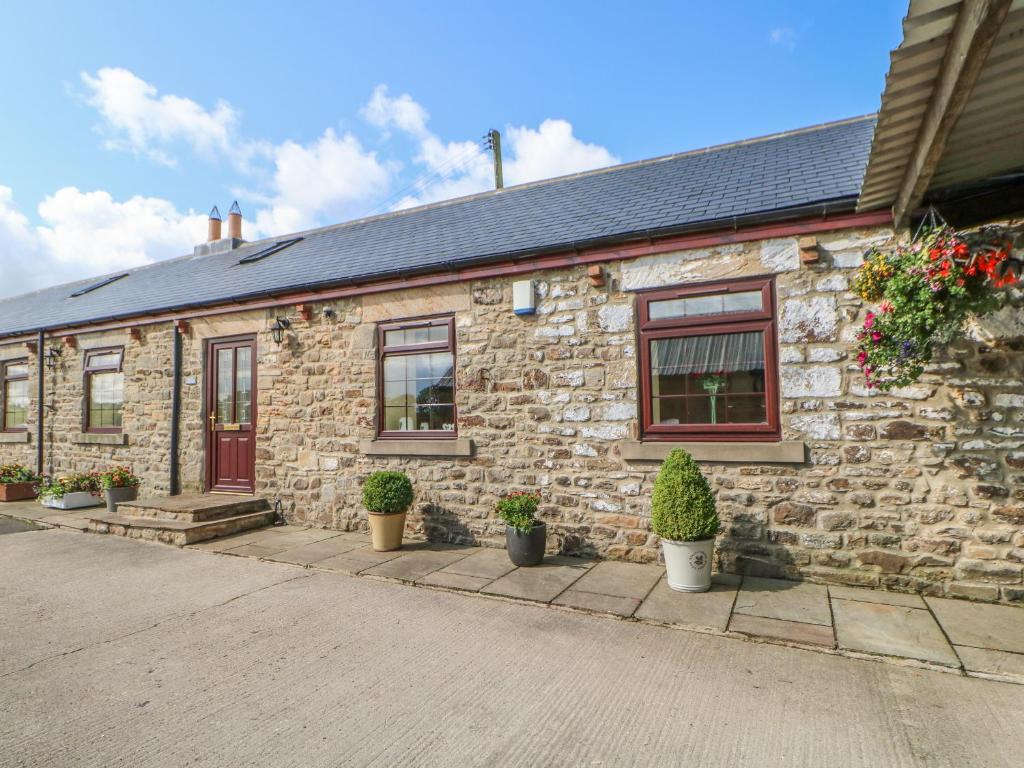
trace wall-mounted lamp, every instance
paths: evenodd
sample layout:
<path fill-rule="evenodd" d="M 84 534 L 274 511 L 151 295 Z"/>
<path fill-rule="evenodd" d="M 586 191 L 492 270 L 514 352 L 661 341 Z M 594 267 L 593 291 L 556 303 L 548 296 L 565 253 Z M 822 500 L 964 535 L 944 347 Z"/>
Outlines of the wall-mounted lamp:
<path fill-rule="evenodd" d="M 334 309 L 328 306 L 323 308 L 322 312 L 324 319 L 332 319 L 336 317 L 336 313 Z"/>
<path fill-rule="evenodd" d="M 270 328 L 273 340 L 276 344 L 281 344 L 283 340 L 285 331 L 290 328 L 291 322 L 288 318 L 282 317 L 277 317 L 274 324 Z"/>
<path fill-rule="evenodd" d="M 44 358 L 45 364 L 48 369 L 52 371 L 57 367 L 62 358 L 63 351 L 61 347 L 55 347 L 51 346 L 46 348 L 46 352 Z"/>

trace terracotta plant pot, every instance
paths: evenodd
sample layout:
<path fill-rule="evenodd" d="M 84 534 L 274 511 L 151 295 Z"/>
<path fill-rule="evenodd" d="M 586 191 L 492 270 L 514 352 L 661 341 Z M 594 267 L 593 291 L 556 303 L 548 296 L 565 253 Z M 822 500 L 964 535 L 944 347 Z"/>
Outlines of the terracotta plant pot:
<path fill-rule="evenodd" d="M 673 590 L 687 592 L 702 592 L 710 590 L 714 538 L 696 541 L 674 541 L 662 539 L 662 544 L 668 584 Z"/>
<path fill-rule="evenodd" d="M 31 482 L 14 483 L 0 484 L 0 502 L 11 502 L 32 499 L 36 498 L 35 484 Z"/>
<path fill-rule="evenodd" d="M 136 500 L 138 493 L 138 486 L 129 486 L 127 487 L 120 487 L 108 488 L 104 490 L 108 513 L 112 515 L 116 514 L 118 504 L 124 502 Z"/>
<path fill-rule="evenodd" d="M 401 549 L 406 519 L 406 512 L 388 514 L 368 513 L 371 533 L 372 546 L 374 551 L 383 552 Z"/>
<path fill-rule="evenodd" d="M 511 561 L 518 566 L 525 567 L 538 565 L 543 561 L 546 545 L 546 523 L 541 521 L 535 521 L 533 528 L 528 533 L 523 533 L 508 525 L 506 529 L 506 548 Z"/>

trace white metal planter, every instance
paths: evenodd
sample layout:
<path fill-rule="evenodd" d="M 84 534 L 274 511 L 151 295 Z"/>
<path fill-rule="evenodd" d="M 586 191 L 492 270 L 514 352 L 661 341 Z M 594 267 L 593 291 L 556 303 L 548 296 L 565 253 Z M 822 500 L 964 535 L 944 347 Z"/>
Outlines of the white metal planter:
<path fill-rule="evenodd" d="M 714 538 L 700 541 L 674 541 L 662 539 L 663 552 L 666 566 L 668 584 L 674 590 L 686 592 L 702 592 L 710 589 Z"/>
<path fill-rule="evenodd" d="M 89 492 L 69 492 L 60 497 L 42 497 L 41 501 L 42 505 L 47 507 L 64 510 L 99 506 L 105 503 L 102 498 Z"/>

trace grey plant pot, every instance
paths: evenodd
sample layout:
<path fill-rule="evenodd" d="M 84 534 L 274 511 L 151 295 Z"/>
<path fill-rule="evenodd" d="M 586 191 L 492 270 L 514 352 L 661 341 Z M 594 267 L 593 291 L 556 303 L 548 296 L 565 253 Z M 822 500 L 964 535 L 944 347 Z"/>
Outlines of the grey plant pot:
<path fill-rule="evenodd" d="M 132 501 L 137 498 L 138 490 L 137 486 L 126 487 L 110 488 L 104 490 L 108 513 L 112 515 L 116 514 L 118 504 L 123 502 Z"/>
<path fill-rule="evenodd" d="M 527 533 L 522 533 L 508 525 L 506 529 L 506 548 L 511 561 L 518 566 L 535 566 L 541 563 L 545 554 L 547 528 L 545 522 L 537 521 L 531 531 Z"/>

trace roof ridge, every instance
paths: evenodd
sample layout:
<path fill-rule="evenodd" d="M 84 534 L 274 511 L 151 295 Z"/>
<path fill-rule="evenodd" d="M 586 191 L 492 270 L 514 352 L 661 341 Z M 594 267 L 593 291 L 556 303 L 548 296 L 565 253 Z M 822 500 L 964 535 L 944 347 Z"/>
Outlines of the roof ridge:
<path fill-rule="evenodd" d="M 620 171 L 697 155 L 804 134 L 877 118 L 877 112 L 835 120 L 740 140 L 633 161 L 610 166 L 527 182 L 497 190 L 489 190 L 412 207 L 359 218 L 294 232 L 269 236 L 245 245 L 296 236 L 304 237 L 357 225 L 399 217 L 417 212 L 445 207 L 473 200 L 499 196 L 514 191 L 552 184 L 567 180 Z"/>

